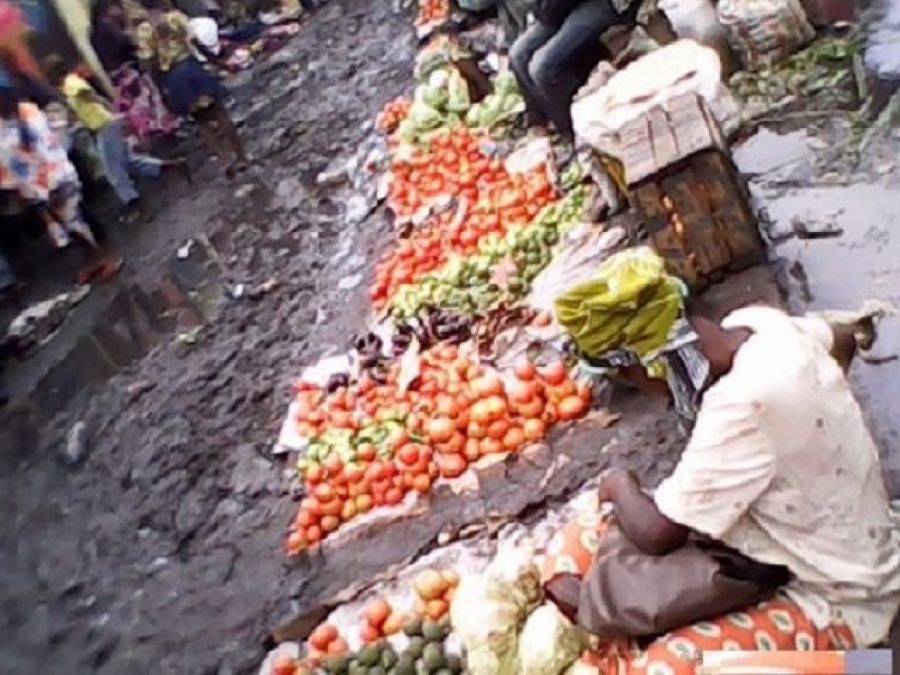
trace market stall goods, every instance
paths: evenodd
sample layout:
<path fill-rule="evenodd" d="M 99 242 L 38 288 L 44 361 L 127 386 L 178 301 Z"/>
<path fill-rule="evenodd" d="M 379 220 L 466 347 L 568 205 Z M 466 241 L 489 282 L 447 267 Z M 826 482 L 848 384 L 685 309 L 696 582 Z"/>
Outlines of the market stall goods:
<path fill-rule="evenodd" d="M 587 411 L 591 395 L 590 387 L 572 380 L 564 363 L 557 361 L 538 368 L 524 360 L 506 381 L 453 345 L 441 344 L 416 356 L 416 376 L 408 389 L 400 386 L 400 366 L 394 363 L 384 384 L 378 384 L 365 373 L 354 382 L 329 392 L 302 382 L 297 385 L 296 424 L 310 442 L 297 467 L 307 490 L 285 543 L 286 553 L 295 554 L 314 545 L 346 523 L 378 506 L 396 506 L 410 493 L 426 494 L 437 479 L 456 479 L 480 458 L 493 454 L 518 452 L 529 443 L 540 442 L 555 423 L 577 419 Z"/>

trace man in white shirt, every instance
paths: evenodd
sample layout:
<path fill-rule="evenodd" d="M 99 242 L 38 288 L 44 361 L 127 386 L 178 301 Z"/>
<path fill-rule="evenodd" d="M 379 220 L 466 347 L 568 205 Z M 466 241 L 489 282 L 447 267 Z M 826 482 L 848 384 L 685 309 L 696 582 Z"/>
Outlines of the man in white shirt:
<path fill-rule="evenodd" d="M 809 624 L 811 647 L 797 639 L 795 648 L 837 648 L 816 638 L 837 625 L 849 630 L 856 648 L 885 641 L 900 603 L 900 530 L 883 482 L 877 449 L 844 373 L 856 349 L 852 330 L 836 328 L 815 317 L 794 318 L 772 308 L 752 307 L 733 312 L 720 325 L 704 319 L 689 318 L 709 365 L 709 376 L 688 445 L 673 473 L 649 496 L 630 472 L 614 469 L 601 480 L 600 498 L 614 504 L 617 522 L 628 539 L 645 554 L 662 557 L 684 545 L 691 532 L 713 538 L 758 563 L 786 567 L 792 577 L 775 598 L 782 619 Z M 710 633 L 720 628 L 704 622 Z"/>

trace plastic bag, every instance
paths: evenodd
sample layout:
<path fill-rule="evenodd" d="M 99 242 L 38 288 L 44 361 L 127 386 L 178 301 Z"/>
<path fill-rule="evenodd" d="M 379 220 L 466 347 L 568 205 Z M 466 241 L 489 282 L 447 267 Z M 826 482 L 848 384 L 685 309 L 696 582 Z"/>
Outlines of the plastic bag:
<path fill-rule="evenodd" d="M 464 577 L 456 591 L 450 614 L 453 631 L 459 638 L 466 650 L 468 671 L 471 675 L 519 675 L 518 651 L 518 633 L 529 614 L 539 603 L 541 595 L 539 570 L 534 561 L 534 551 L 527 547 L 519 548 L 506 547 L 501 550 L 483 574 Z"/>
<path fill-rule="evenodd" d="M 529 616 L 519 637 L 519 651 L 520 675 L 559 675 L 578 659 L 589 641 L 583 631 L 562 615 L 553 604 L 544 604 Z"/>
<path fill-rule="evenodd" d="M 790 55 L 815 38 L 815 33 L 799 0 L 721 0 L 717 7 L 719 21 L 726 29 L 730 42 L 746 68 L 752 69 L 774 64 Z"/>
<path fill-rule="evenodd" d="M 683 285 L 676 279 L 665 272 L 665 264 L 661 257 L 648 247 L 637 247 L 614 254 L 601 264 L 593 278 L 569 289 L 555 301 L 557 320 L 566 328 L 583 354 L 589 357 L 596 357 L 615 350 L 626 349 L 641 357 L 654 352 L 664 345 L 683 308 Z"/>

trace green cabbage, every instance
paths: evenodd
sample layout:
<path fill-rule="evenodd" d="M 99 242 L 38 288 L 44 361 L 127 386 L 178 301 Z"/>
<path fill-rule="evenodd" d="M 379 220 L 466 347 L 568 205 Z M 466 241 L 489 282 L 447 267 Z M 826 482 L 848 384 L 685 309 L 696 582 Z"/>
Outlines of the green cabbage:
<path fill-rule="evenodd" d="M 584 632 L 562 615 L 554 605 L 548 603 L 535 610 L 528 618 L 519 638 L 518 658 L 520 665 L 520 675 L 559 675 L 579 658 L 588 643 Z"/>

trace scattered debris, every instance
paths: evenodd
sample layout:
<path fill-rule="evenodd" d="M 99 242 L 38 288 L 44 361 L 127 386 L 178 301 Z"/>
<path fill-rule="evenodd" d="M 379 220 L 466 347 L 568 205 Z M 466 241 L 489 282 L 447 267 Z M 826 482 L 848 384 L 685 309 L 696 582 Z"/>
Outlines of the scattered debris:
<path fill-rule="evenodd" d="M 189 239 L 186 243 L 177 249 L 176 253 L 176 257 L 181 260 L 187 259 L 190 255 L 192 250 L 195 243 L 193 239 Z"/>
<path fill-rule="evenodd" d="M 71 428 L 66 437 L 66 441 L 63 453 L 63 459 L 67 466 L 72 467 L 79 465 L 86 456 L 88 449 L 88 428 L 86 423 L 82 421 L 77 421 Z"/>

